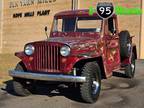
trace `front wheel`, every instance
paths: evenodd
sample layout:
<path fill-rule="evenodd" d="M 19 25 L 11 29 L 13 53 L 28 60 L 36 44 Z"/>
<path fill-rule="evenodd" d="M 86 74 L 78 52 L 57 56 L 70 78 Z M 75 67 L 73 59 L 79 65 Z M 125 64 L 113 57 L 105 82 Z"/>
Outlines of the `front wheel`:
<path fill-rule="evenodd" d="M 13 78 L 13 88 L 15 93 L 20 96 L 27 96 L 31 94 L 34 90 L 34 87 L 31 83 L 33 82 L 31 81 L 28 82 L 32 82 L 28 84 L 26 80 L 25 79 L 17 78 Z M 15 69 L 17 71 L 25 71 L 24 65 L 23 65 L 21 61 L 20 63 L 18 63 Z"/>
<path fill-rule="evenodd" d="M 96 102 L 97 98 L 98 99 L 100 93 L 101 85 L 101 80 L 100 69 L 97 63 L 95 62 L 89 62 L 85 64 L 82 70 L 82 76 L 85 76 L 87 80 L 87 82 L 86 82 L 82 84 L 81 84 L 80 88 L 81 96 L 84 101 L 89 103 L 93 103 Z"/>

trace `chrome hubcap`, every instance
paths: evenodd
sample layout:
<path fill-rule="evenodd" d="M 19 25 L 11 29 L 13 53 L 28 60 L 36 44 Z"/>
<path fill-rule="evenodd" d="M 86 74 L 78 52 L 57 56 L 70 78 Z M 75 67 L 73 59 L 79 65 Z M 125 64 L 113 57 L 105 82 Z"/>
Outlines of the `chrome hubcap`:
<path fill-rule="evenodd" d="M 93 94 L 95 95 L 97 92 L 99 88 L 99 83 L 97 81 L 93 81 L 92 90 L 93 88 Z"/>
<path fill-rule="evenodd" d="M 131 65 L 132 72 L 134 72 L 135 66 L 136 65 L 132 64 Z"/>
<path fill-rule="evenodd" d="M 129 53 L 131 50 L 131 44 L 129 43 L 127 45 Z"/>

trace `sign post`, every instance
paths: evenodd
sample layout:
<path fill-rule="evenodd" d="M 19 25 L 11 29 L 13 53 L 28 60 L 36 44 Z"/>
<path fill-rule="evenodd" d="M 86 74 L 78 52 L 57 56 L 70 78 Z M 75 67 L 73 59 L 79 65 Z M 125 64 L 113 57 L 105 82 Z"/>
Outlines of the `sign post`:
<path fill-rule="evenodd" d="M 79 0 L 72 0 L 72 10 L 75 10 L 79 8 Z"/>
<path fill-rule="evenodd" d="M 3 39 L 3 0 L 0 0 L 0 53 L 2 53 Z"/>
<path fill-rule="evenodd" d="M 139 40 L 140 44 L 140 59 L 144 59 L 144 10 L 141 17 L 142 22 L 141 20 L 141 31 L 140 42 Z M 142 0 L 142 9 L 144 9 L 144 0 Z"/>

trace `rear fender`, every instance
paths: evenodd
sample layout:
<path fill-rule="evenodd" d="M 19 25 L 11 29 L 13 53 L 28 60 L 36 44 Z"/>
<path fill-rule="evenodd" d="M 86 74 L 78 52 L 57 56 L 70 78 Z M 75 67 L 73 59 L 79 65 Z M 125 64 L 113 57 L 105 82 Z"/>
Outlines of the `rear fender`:
<path fill-rule="evenodd" d="M 125 66 L 131 63 L 131 57 L 133 53 L 135 57 L 136 60 L 137 58 L 137 52 L 136 45 L 134 44 L 132 44 L 132 48 L 131 53 L 132 53 L 129 57 L 125 58 L 122 62 L 122 65 Z"/>
<path fill-rule="evenodd" d="M 137 49 L 135 44 L 133 44 L 132 47 L 132 51 L 135 57 L 136 60 L 137 58 Z"/>
<path fill-rule="evenodd" d="M 137 51 L 136 44 L 132 43 L 132 39 L 136 36 L 131 36 L 130 38 L 132 45 L 132 53 L 134 54 L 135 58 L 136 60 L 137 58 Z"/>

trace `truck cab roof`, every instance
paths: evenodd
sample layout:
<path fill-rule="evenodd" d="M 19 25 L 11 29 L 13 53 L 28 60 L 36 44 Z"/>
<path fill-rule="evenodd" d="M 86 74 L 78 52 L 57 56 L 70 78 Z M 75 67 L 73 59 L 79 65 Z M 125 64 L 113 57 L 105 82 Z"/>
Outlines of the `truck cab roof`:
<path fill-rule="evenodd" d="M 90 16 L 89 11 L 88 9 L 85 9 L 81 10 L 75 10 L 61 11 L 63 12 L 56 13 L 54 17 L 59 17 L 57 18 L 64 17 L 66 16 L 67 17 L 83 17 L 81 16 L 90 17 L 99 17 L 97 13 L 95 11 L 92 16 L 91 14 Z M 115 13 L 111 16 L 116 17 L 116 14 Z"/>

